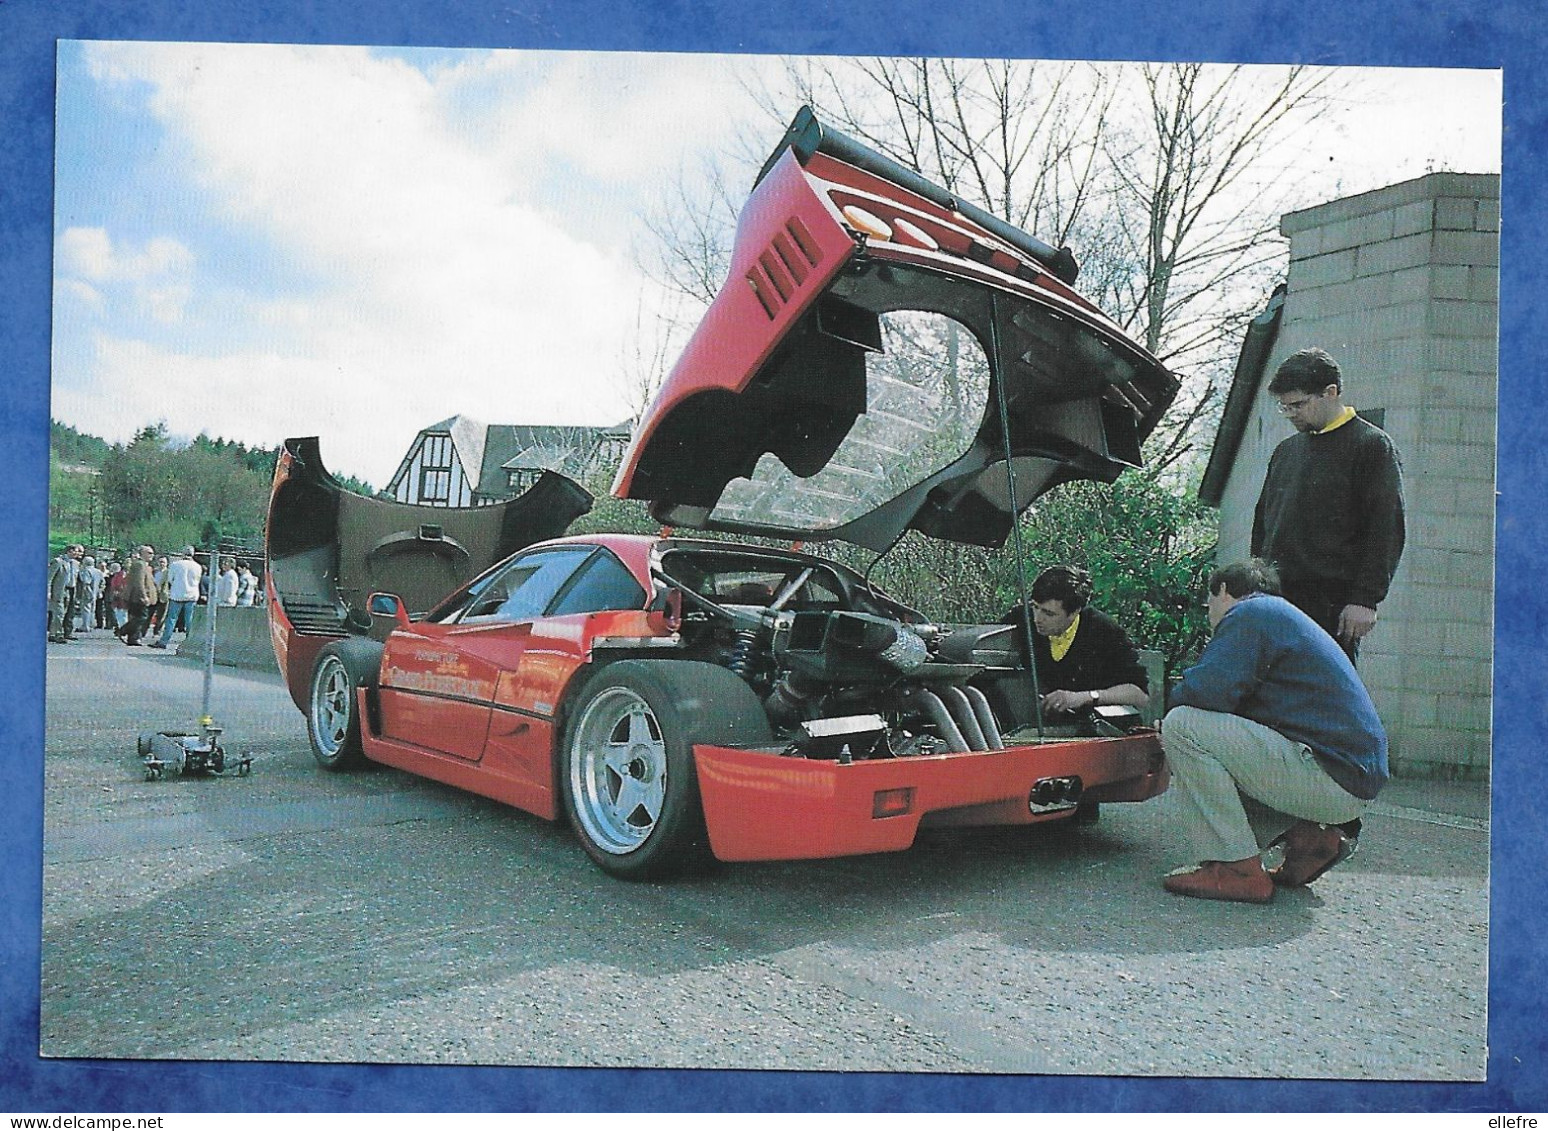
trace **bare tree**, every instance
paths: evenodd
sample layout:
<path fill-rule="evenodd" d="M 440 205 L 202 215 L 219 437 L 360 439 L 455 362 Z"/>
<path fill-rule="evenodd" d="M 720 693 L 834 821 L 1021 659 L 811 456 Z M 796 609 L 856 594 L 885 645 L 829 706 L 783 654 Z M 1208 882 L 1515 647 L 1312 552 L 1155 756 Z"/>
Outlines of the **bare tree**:
<path fill-rule="evenodd" d="M 1276 230 L 1281 213 L 1296 199 L 1274 152 L 1316 121 L 1330 94 L 1330 72 L 1299 67 L 1255 71 L 1190 64 L 1144 65 L 1126 77 L 1139 93 L 1132 103 L 1143 112 L 1134 119 L 1116 123 L 1101 139 L 1113 193 L 1107 210 L 1110 259 L 1097 291 L 1085 280 L 1087 291 L 1163 361 L 1191 376 L 1152 445 L 1152 465 L 1160 470 L 1184 458 L 1195 448 L 1200 423 L 1213 415 L 1247 318 L 1282 267 L 1285 247 Z"/>
<path fill-rule="evenodd" d="M 789 114 L 792 104 L 810 103 L 825 122 L 916 170 L 950 190 L 1057 245 L 1069 239 L 1100 190 L 1100 140 L 1113 102 L 1113 84 L 1088 64 L 881 58 L 842 60 L 793 60 L 786 66 L 786 89 L 762 91 L 759 99 L 771 115 Z"/>
<path fill-rule="evenodd" d="M 1114 178 L 1114 213 L 1127 236 L 1135 268 L 1125 300 L 1127 326 L 1152 352 L 1177 356 L 1206 346 L 1213 330 L 1201 327 L 1195 308 L 1282 254 L 1276 227 L 1287 193 L 1266 191 L 1273 183 L 1263 160 L 1320 106 L 1329 72 L 1297 67 L 1284 68 L 1270 86 L 1240 67 L 1222 68 L 1195 64 L 1143 65 L 1135 77 L 1142 92 L 1143 119 L 1125 129 L 1110 131 L 1102 141 Z"/>
<path fill-rule="evenodd" d="M 660 291 L 648 301 L 643 291 L 636 304 L 636 331 L 621 360 L 620 383 L 635 421 L 642 416 L 703 311 L 711 303 L 727 277 L 737 220 L 746 191 L 732 188 L 734 180 L 742 178 L 749 187 L 758 164 L 745 144 L 732 153 L 705 153 L 693 169 L 681 168 L 656 199 L 646 204 L 641 217 L 645 238 L 634 246 L 632 255 L 644 274 Z"/>
<path fill-rule="evenodd" d="M 636 298 L 633 332 L 622 346 L 613 382 L 627 406 L 632 424 L 637 424 L 657 392 L 675 358 L 680 352 L 691 326 L 680 312 L 685 303 L 699 309 L 708 302 L 664 287 L 659 294 L 648 294 L 643 288 Z"/>
<path fill-rule="evenodd" d="M 1279 215 L 1297 201 L 1279 149 L 1317 120 L 1332 93 L 1330 71 L 1296 67 L 1252 69 L 1191 64 L 1125 65 L 988 60 L 868 58 L 790 60 L 781 83 L 754 93 L 775 129 L 801 101 L 813 106 L 820 119 L 1056 246 L 1070 244 L 1083 264 L 1079 287 L 1184 379 L 1184 390 L 1149 446 L 1154 469 L 1187 462 L 1214 413 L 1247 317 L 1270 288 L 1286 249 L 1276 233 Z M 696 187 L 681 179 L 673 198 L 647 223 L 658 248 L 656 278 L 699 303 L 710 301 L 725 275 L 740 193 L 730 191 L 727 169 L 757 167 L 746 151 L 701 170 Z"/>
<path fill-rule="evenodd" d="M 1245 322 L 1283 262 L 1284 246 L 1277 234 L 1278 217 L 1295 198 L 1274 153 L 1317 118 L 1330 92 L 1330 72 L 1296 67 L 1268 70 L 1183 64 L 1101 67 L 1087 64 L 911 59 L 868 59 L 792 63 L 786 72 L 790 90 L 832 124 L 1056 245 L 1073 244 L 1082 263 L 1081 288 L 1157 356 L 1184 376 L 1184 389 L 1151 445 L 1151 467 L 1161 471 L 1190 455 L 1214 412 Z"/>
<path fill-rule="evenodd" d="M 655 281 L 707 307 L 713 299 L 727 275 L 736 222 L 746 190 L 735 191 L 730 187 L 731 175 L 727 170 L 737 164 L 736 154 L 705 154 L 696 169 L 682 169 L 666 187 L 660 199 L 648 206 L 642 220 L 651 240 L 642 248 L 636 248 L 636 258 Z"/>
<path fill-rule="evenodd" d="M 791 59 L 781 85 L 750 92 L 767 115 L 767 128 L 758 138 L 744 138 L 734 152 L 706 156 L 697 169 L 683 170 L 643 219 L 652 244 L 638 257 L 655 280 L 704 305 L 711 301 L 726 276 L 736 217 L 771 137 L 803 102 L 811 105 L 827 123 L 1050 242 L 1065 243 L 1103 191 L 1100 140 L 1113 100 L 1113 83 L 1088 64 L 916 59 Z"/>

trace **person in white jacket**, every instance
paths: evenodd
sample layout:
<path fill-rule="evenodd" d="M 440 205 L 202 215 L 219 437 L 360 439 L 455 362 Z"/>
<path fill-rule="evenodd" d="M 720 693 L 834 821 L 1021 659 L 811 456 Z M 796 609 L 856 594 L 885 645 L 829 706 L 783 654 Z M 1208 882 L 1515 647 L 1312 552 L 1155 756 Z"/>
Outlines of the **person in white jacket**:
<path fill-rule="evenodd" d="M 77 585 L 78 610 L 79 622 L 78 631 L 83 633 L 90 632 L 96 625 L 96 610 L 105 578 L 103 571 L 97 567 L 93 556 L 88 555 L 83 558 Z"/>
<path fill-rule="evenodd" d="M 243 561 L 238 570 L 238 587 L 236 603 L 239 607 L 249 607 L 254 605 L 257 585 L 257 579 L 247 564 Z"/>
<path fill-rule="evenodd" d="M 221 572 L 217 579 L 215 600 L 222 607 L 235 607 L 237 603 L 239 581 L 234 559 L 224 557 L 221 561 Z"/>
<path fill-rule="evenodd" d="M 178 557 L 168 565 L 169 607 L 158 639 L 149 646 L 153 648 L 167 648 L 174 630 L 180 630 L 186 633 L 190 630 L 193 609 L 197 605 L 203 569 L 194 559 L 193 546 L 184 546 Z"/>

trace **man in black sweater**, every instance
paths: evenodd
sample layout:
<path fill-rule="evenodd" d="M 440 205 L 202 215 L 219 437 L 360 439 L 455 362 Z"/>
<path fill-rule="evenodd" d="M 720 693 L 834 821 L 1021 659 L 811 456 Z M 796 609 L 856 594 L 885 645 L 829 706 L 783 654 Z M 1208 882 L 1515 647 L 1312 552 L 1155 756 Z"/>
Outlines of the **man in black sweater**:
<path fill-rule="evenodd" d="M 1148 703 L 1147 676 L 1129 637 L 1113 619 L 1088 604 L 1092 587 L 1088 572 L 1062 564 L 1042 571 L 1034 581 L 1030 591 L 1035 660 L 1043 711 L 1057 717 L 1081 714 L 1098 705 L 1125 705 L 1142 708 Z M 1011 609 L 1003 619 L 1013 624 L 1021 619 L 1020 609 Z"/>
<path fill-rule="evenodd" d="M 1303 349 L 1280 364 L 1268 388 L 1298 432 L 1274 449 L 1256 509 L 1251 546 L 1253 556 L 1272 562 L 1282 578 L 1283 595 L 1338 641 L 1352 661 L 1357 657 L 1359 642 L 1376 623 L 1378 605 L 1386 596 L 1404 546 L 1405 533 L 1400 458 L 1389 436 L 1343 403 L 1341 372 L 1333 358 L 1320 349 Z"/>

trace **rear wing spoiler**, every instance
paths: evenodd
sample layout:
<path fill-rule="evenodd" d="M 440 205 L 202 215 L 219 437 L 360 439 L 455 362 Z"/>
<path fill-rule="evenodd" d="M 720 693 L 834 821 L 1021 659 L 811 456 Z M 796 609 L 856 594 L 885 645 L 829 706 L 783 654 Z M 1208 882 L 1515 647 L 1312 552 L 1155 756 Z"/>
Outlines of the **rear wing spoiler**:
<path fill-rule="evenodd" d="M 753 186 L 762 181 L 786 149 L 793 151 L 803 166 L 819 152 L 894 183 L 942 207 L 956 212 L 1031 257 L 1067 286 L 1078 278 L 1079 266 L 1069 247 L 1055 248 L 968 201 L 964 201 L 898 162 L 819 122 L 810 106 L 802 106 L 758 174 Z"/>

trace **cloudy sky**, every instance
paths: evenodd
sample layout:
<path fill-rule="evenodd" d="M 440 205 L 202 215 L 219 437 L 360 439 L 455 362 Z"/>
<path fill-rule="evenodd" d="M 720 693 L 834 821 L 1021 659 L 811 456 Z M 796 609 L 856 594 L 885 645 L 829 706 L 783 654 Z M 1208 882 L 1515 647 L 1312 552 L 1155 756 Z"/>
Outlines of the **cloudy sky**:
<path fill-rule="evenodd" d="M 496 423 L 616 423 L 632 411 L 625 370 L 641 330 L 668 302 L 634 263 L 643 210 L 704 154 L 779 130 L 746 92 L 782 66 L 768 57 L 66 42 L 59 45 L 53 417 L 116 443 L 160 419 L 174 435 L 208 434 L 270 447 L 289 435 L 319 434 L 329 467 L 383 486 L 419 428 L 459 412 Z M 1441 169 L 1484 173 L 1500 169 L 1500 79 L 1496 72 L 1360 70 L 1354 96 L 1325 122 L 1300 164 L 1312 199 L 1329 199 Z"/>

